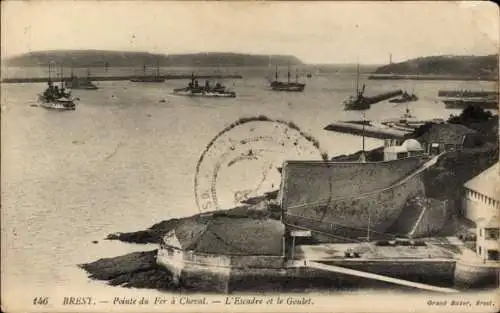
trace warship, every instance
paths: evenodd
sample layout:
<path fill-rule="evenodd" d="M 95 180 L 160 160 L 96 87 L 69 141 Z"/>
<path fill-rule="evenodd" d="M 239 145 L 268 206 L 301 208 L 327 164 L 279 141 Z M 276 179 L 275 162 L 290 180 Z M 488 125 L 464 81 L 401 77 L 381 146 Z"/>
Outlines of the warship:
<path fill-rule="evenodd" d="M 199 97 L 222 98 L 232 98 L 236 97 L 236 93 L 233 91 L 229 91 L 225 86 L 218 82 L 212 86 L 207 79 L 204 86 L 199 85 L 198 81 L 193 73 L 190 81 L 186 87 L 174 89 L 172 94 L 182 96 Z"/>

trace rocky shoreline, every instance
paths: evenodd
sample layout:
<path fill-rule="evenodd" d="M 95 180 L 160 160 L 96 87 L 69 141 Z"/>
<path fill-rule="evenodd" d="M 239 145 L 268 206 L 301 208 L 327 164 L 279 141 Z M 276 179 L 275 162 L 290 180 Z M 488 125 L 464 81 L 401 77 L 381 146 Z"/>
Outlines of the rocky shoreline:
<path fill-rule="evenodd" d="M 426 191 L 426 199 L 420 199 L 417 204 L 432 206 L 438 205 L 442 200 L 448 200 L 448 209 L 449 225 L 438 233 L 442 235 L 453 235 L 460 231 L 460 223 L 455 223 L 458 213 L 459 203 L 463 195 L 462 184 L 498 161 L 498 145 L 490 142 L 482 147 L 449 153 L 439 160 L 435 167 L 426 172 L 423 178 Z M 137 252 L 117 257 L 100 259 L 94 262 L 78 265 L 88 273 L 91 279 L 102 280 L 114 286 L 180 291 L 179 287 L 174 287 L 171 274 L 156 265 L 155 257 L 157 249 L 152 251 Z M 274 204 L 278 193 L 275 191 L 246 201 L 247 205 L 240 206 L 227 210 L 181 218 L 175 218 L 159 222 L 144 230 L 130 232 L 109 234 L 106 239 L 138 244 L 159 244 L 161 239 L 170 231 L 174 229 L 181 223 L 195 220 L 205 222 L 218 218 L 257 220 L 267 219 L 280 220 L 280 208 Z M 378 148 L 364 153 L 369 161 L 379 161 L 383 154 L 383 149 Z M 354 161 L 359 159 L 361 151 L 352 154 L 338 156 L 331 159 L 335 161 Z M 272 287 L 267 286 L 273 290 L 282 290 L 287 283 L 281 282 Z"/>

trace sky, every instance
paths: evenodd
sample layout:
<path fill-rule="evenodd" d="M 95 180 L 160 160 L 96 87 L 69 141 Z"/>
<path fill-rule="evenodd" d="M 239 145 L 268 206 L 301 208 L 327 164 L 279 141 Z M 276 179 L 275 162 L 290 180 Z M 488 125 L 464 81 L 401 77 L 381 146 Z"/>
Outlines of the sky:
<path fill-rule="evenodd" d="M 307 63 L 326 64 L 352 63 L 379 64 L 388 63 L 390 53 L 394 63 L 421 56 L 440 55 L 483 55 L 499 52 L 499 10 L 493 2 L 262 2 L 228 2 L 120 1 L 101 1 L 41 0 L 31 1 L 9 0 L 2 2 L 1 36 L 2 58 L 32 51 L 60 49 L 94 49 L 140 51 L 170 54 L 198 52 L 235 52 L 259 54 L 292 54 Z"/>

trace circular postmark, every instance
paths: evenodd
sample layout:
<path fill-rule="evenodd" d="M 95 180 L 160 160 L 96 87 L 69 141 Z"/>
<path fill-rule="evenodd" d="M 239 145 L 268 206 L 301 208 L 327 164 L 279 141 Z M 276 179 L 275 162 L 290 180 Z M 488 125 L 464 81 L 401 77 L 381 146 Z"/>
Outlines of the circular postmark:
<path fill-rule="evenodd" d="M 314 137 L 305 133 L 293 122 L 269 118 L 265 116 L 254 116 L 237 120 L 217 134 L 206 147 L 202 153 L 197 164 L 194 182 L 194 188 L 196 204 L 201 212 L 207 212 L 231 208 L 250 198 L 262 196 L 266 193 L 279 190 L 282 176 L 278 170 L 285 160 L 328 160 L 327 154 L 321 150 L 319 143 Z"/>

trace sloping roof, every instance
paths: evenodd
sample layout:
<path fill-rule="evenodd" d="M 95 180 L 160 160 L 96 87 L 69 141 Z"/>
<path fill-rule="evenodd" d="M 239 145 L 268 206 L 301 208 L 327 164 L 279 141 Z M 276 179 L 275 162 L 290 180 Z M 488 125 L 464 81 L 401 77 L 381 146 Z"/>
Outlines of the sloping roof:
<path fill-rule="evenodd" d="M 455 144 L 457 145 L 462 144 L 465 135 L 470 134 L 475 134 L 475 131 L 463 125 L 457 124 L 451 124 L 433 124 L 429 130 L 421 137 L 420 141 L 424 141 L 428 143 L 436 142 L 440 143 L 449 144 Z"/>
<path fill-rule="evenodd" d="M 214 217 L 209 221 L 199 221 L 195 219 L 190 219 L 184 223 L 180 223 L 175 230 L 176 236 L 181 244 L 182 249 L 195 251 L 202 253 L 246 255 L 282 255 L 282 237 L 284 233 L 284 225 L 279 221 L 268 219 L 234 218 L 226 217 Z"/>
<path fill-rule="evenodd" d="M 500 201 L 500 179 L 499 177 L 500 173 L 500 169 L 499 163 L 495 164 L 478 175 L 467 182 L 466 182 L 464 186 L 469 189 L 494 199 Z"/>

